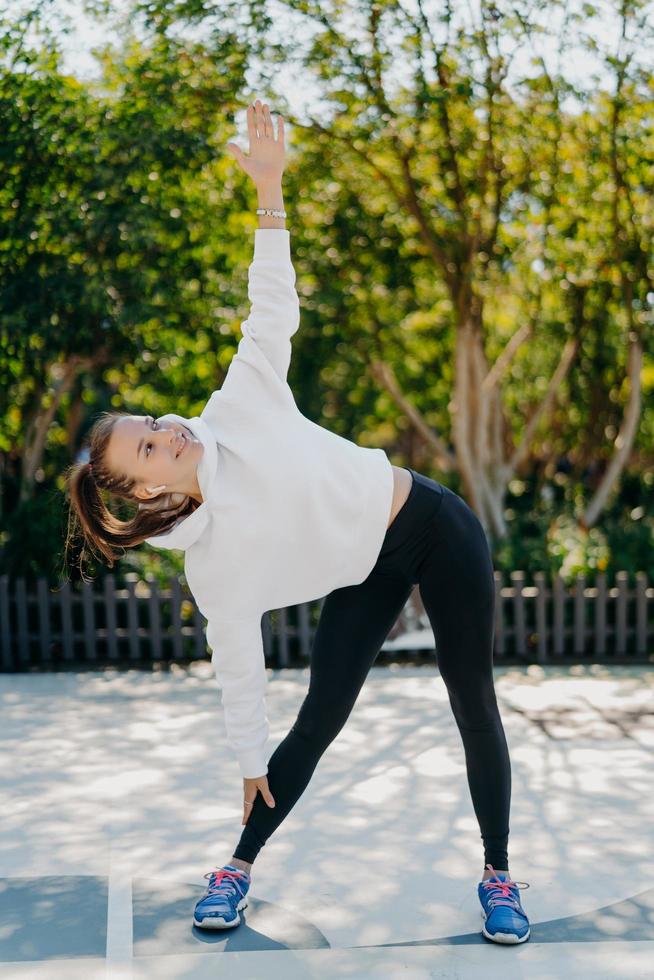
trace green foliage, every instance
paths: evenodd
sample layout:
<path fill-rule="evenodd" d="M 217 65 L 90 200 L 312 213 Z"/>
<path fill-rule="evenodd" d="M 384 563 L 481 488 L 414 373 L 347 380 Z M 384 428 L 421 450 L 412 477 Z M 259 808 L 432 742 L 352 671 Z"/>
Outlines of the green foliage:
<path fill-rule="evenodd" d="M 527 2 L 511 13 L 496 12 L 472 32 L 455 27 L 451 4 L 438 5 L 438 18 L 451 40 L 426 74 L 426 32 L 392 1 L 362 6 L 281 2 L 295 26 L 279 40 L 266 4 L 177 0 L 134 0 L 152 32 L 147 42 L 128 39 L 99 53 L 104 78 L 96 85 L 63 74 L 52 38 L 30 49 L 20 19 L 3 16 L 0 34 L 0 419 L 2 566 L 14 573 L 61 575 L 63 476 L 99 411 L 115 408 L 138 414 L 198 414 L 228 368 L 247 309 L 247 271 L 252 249 L 254 192 L 224 150 L 238 112 L 257 94 L 291 117 L 275 89 L 275 72 L 291 61 L 320 86 L 324 104 L 287 125 L 288 163 L 284 184 L 303 325 L 294 339 L 289 380 L 301 412 L 361 445 L 382 446 L 394 462 L 434 473 L 431 451 L 396 401 L 370 377 L 372 359 L 390 364 L 400 388 L 430 427 L 450 446 L 459 303 L 474 295 L 483 307 L 484 342 L 489 363 L 495 362 L 522 323 L 534 321 L 533 334 L 514 357 L 502 385 L 508 441 L 519 441 L 527 419 L 540 403 L 568 337 L 578 337 L 579 351 L 546 424 L 536 431 L 525 471 L 506 500 L 507 538 L 493 543 L 495 566 L 510 570 L 647 570 L 651 576 L 654 416 L 652 159 L 654 146 L 652 78 L 634 63 L 606 60 L 621 89 L 579 91 L 536 59 L 529 74 L 507 87 L 505 50 L 529 45 L 547 25 L 537 21 L 543 5 Z M 611 454 L 626 402 L 626 341 L 632 331 L 641 333 L 645 350 L 642 412 L 633 455 L 616 497 L 589 534 L 578 527 L 579 500 L 588 499 Z M 145 548 L 128 553 L 117 570 L 161 577 L 182 573 L 182 556 Z M 26 482 L 22 466 L 39 420 L 58 397 L 35 478 Z M 359 43 L 341 21 L 345 8 L 365 19 L 369 44 Z M 410 71 L 394 90 L 381 84 L 400 49 Z M 539 476 L 540 461 L 570 460 L 572 474 Z M 624 9 L 648 46 L 642 4 Z M 202 43 L 182 38 L 180 23 L 204 26 Z M 66 368 L 82 364 L 71 387 L 58 394 Z M 253 94 L 246 83 L 256 66 L 262 83 Z M 435 475 L 461 493 L 456 473 Z M 583 26 L 571 19 L 570 28 L 584 44 Z M 309 42 L 299 40 L 310 19 L 314 28 Z M 107 9 L 106 0 L 87 0 L 88 8 Z"/>
<path fill-rule="evenodd" d="M 586 530 L 579 526 L 574 502 L 588 493 L 588 488 L 558 472 L 554 481 L 525 480 L 512 482 L 514 492 L 507 501 L 508 534 L 505 538 L 492 544 L 494 567 L 508 575 L 512 570 L 521 569 L 532 580 L 535 572 L 542 571 L 549 575 L 560 574 L 569 584 L 582 572 L 591 582 L 598 571 L 605 571 L 611 583 L 616 571 L 645 572 L 650 581 L 654 580 L 654 507 L 650 474 L 635 474 L 626 478 L 624 493 L 609 506 L 599 526 Z"/>
<path fill-rule="evenodd" d="M 12 576 L 22 575 L 31 580 L 44 575 L 53 581 L 55 576 L 56 556 L 60 554 L 66 531 L 65 515 L 57 491 L 43 489 L 40 493 L 12 508 L 10 519 L 4 518 L 0 527 L 0 539 L 3 543 L 2 560 L 2 571 L 9 571 Z"/>

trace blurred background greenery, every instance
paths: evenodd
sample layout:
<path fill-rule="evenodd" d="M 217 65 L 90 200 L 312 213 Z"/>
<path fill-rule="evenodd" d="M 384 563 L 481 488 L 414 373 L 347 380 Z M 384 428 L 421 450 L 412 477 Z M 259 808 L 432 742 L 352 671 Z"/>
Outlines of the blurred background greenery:
<path fill-rule="evenodd" d="M 651 3 L 480 3 L 466 16 L 446 2 L 255 0 L 134 0 L 96 52 L 98 77 L 84 81 L 63 67 L 60 38 L 52 27 L 57 1 L 0 5 L 0 571 L 58 582 L 77 573 L 62 563 L 68 513 L 63 472 L 84 454 L 85 434 L 101 410 L 196 416 L 225 375 L 247 312 L 247 270 L 254 242 L 256 193 L 224 147 L 235 138 L 245 150 L 244 109 L 257 96 L 284 115 L 288 152 L 284 191 L 302 314 L 288 379 L 300 411 L 318 423 L 366 446 L 382 446 L 394 463 L 419 469 L 462 494 L 484 521 L 497 569 L 592 574 L 597 570 L 654 573 L 654 371 L 652 313 L 654 301 L 654 83 Z M 183 572 L 183 555 L 144 547 L 128 552 L 114 570 L 166 578 Z M 571 72 L 581 51 L 591 54 L 602 71 L 581 80 Z M 103 25 L 112 5 L 94 0 L 80 5 Z M 306 78 L 319 97 L 308 108 L 299 105 Z M 276 84 L 283 72 L 294 79 L 286 95 Z"/>

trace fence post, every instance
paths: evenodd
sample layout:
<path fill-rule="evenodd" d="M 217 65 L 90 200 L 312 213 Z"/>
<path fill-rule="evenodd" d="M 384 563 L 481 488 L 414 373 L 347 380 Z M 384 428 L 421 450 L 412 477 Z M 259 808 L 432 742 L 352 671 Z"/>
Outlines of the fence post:
<path fill-rule="evenodd" d="M 171 581 L 171 602 L 172 624 L 173 633 L 172 637 L 173 653 L 173 659 L 179 662 L 183 660 L 182 635 L 181 608 L 181 589 L 178 577 L 174 576 Z"/>
<path fill-rule="evenodd" d="M 585 581 L 585 574 L 579 573 L 575 581 L 574 600 L 574 652 L 575 656 L 583 657 L 585 652 L 585 608 L 584 603 Z"/>
<path fill-rule="evenodd" d="M 636 573 L 636 656 L 646 656 L 647 652 L 647 576 L 645 572 L 641 571 Z"/>
<path fill-rule="evenodd" d="M 606 626 L 607 614 L 606 610 L 607 600 L 607 591 L 606 574 L 602 570 L 596 577 L 596 590 L 594 624 L 595 641 L 594 646 L 594 653 L 605 657 L 606 651 Z"/>
<path fill-rule="evenodd" d="M 27 666 L 29 662 L 27 615 L 26 587 L 25 578 L 21 576 L 16 579 L 15 590 L 15 598 L 17 617 L 19 663 L 22 666 Z"/>
<path fill-rule="evenodd" d="M 151 573 L 146 580 L 149 586 L 149 598 L 148 603 L 149 607 L 150 619 L 151 661 L 156 661 L 161 660 L 162 656 L 161 631 L 160 606 L 160 594 L 158 584 L 154 576 Z"/>
<path fill-rule="evenodd" d="M 9 603 L 9 577 L 6 573 L 0 576 L 0 641 L 2 664 L 3 670 L 10 670 L 13 666 L 13 662 L 11 646 L 10 620 Z"/>
<path fill-rule="evenodd" d="M 115 580 L 115 575 L 110 573 L 106 575 L 104 582 L 104 592 L 106 624 L 107 654 L 108 659 L 112 664 L 118 660 L 117 631 Z"/>
<path fill-rule="evenodd" d="M 564 625 L 565 603 L 566 586 L 561 573 L 557 572 L 553 578 L 553 614 L 554 621 L 553 652 L 556 657 L 563 657 L 565 650 L 565 632 Z"/>
<path fill-rule="evenodd" d="M 548 658 L 547 655 L 548 639 L 546 605 L 546 577 L 543 571 L 538 571 L 533 574 L 537 590 L 535 598 L 536 606 L 537 653 L 537 663 L 546 663 Z"/>
<path fill-rule="evenodd" d="M 308 603 L 301 603 L 298 607 L 298 624 L 300 653 L 302 658 L 307 662 L 310 658 L 311 637 L 310 632 L 310 608 Z"/>
<path fill-rule="evenodd" d="M 515 654 L 525 658 L 527 651 L 524 600 L 524 595 L 523 591 L 525 582 L 525 576 L 524 571 L 512 571 L 510 577 L 513 585 L 514 625 L 514 634 Z"/>
<path fill-rule="evenodd" d="M 627 610 L 628 588 L 628 573 L 624 571 L 616 573 L 617 596 L 616 603 L 616 653 L 620 656 L 625 655 L 627 646 Z"/>
<path fill-rule="evenodd" d="M 138 612 L 138 608 L 136 592 L 136 584 L 139 578 L 138 573 L 135 572 L 125 573 L 125 577 L 127 592 L 127 610 L 129 645 L 129 658 L 132 663 L 138 662 L 140 658 L 139 639 Z"/>
<path fill-rule="evenodd" d="M 82 600 L 84 631 L 84 639 L 85 659 L 90 663 L 97 662 L 96 626 L 95 623 L 95 604 L 93 583 L 88 581 L 82 581 Z"/>
<path fill-rule="evenodd" d="M 37 578 L 37 602 L 39 614 L 39 655 L 38 660 L 43 663 L 47 662 L 49 658 L 50 642 L 50 625 L 48 584 L 44 577 Z"/>
<path fill-rule="evenodd" d="M 61 613 L 62 627 L 63 658 L 65 662 L 69 664 L 73 662 L 75 658 L 74 651 L 73 632 L 72 625 L 72 600 L 70 580 L 66 579 L 62 584 L 59 593 L 59 597 Z"/>

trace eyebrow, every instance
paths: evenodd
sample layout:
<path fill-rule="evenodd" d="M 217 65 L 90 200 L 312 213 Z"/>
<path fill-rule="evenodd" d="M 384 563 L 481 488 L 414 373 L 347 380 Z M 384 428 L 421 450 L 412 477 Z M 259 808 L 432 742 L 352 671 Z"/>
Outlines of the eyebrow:
<path fill-rule="evenodd" d="M 138 459 L 145 440 L 142 438 L 139 443 L 137 451 L 137 461 Z M 153 418 L 149 416 L 148 416 L 147 418 Z"/>

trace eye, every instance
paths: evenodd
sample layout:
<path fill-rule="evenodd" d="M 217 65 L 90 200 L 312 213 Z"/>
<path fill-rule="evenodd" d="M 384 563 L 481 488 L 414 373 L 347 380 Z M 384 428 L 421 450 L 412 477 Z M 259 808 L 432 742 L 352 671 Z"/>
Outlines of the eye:
<path fill-rule="evenodd" d="M 151 447 L 152 443 L 147 443 L 146 446 L 146 457 L 147 459 L 150 455 L 148 451 L 149 447 Z M 158 423 L 157 423 L 153 418 L 151 426 L 153 430 L 156 427 L 158 427 Z"/>

